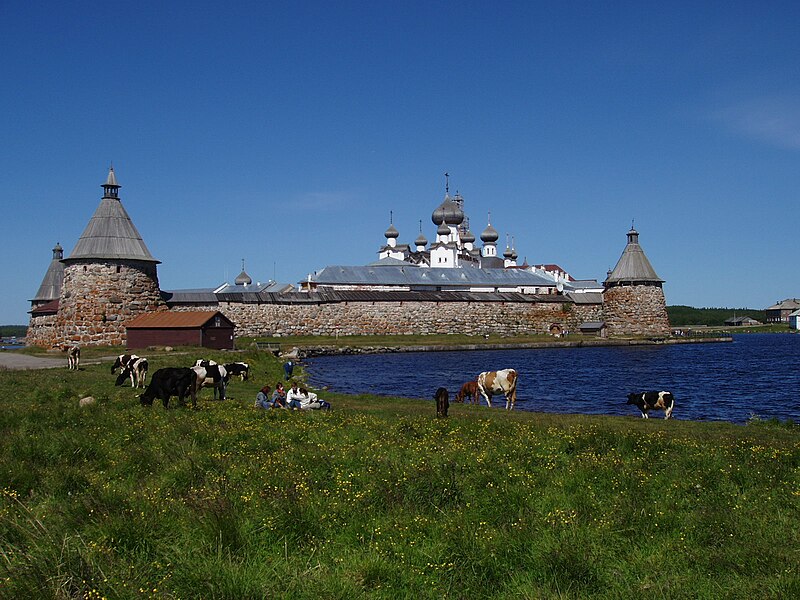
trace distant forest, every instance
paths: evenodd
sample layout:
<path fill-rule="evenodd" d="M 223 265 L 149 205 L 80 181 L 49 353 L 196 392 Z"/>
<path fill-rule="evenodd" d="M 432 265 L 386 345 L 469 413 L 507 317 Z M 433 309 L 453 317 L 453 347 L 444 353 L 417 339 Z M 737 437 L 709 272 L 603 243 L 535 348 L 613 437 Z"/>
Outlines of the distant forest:
<path fill-rule="evenodd" d="M 24 337 L 26 334 L 27 326 L 23 325 L 2 325 L 0 328 L 0 337 L 10 337 L 14 336 L 19 337 Z"/>
<path fill-rule="evenodd" d="M 762 323 L 765 323 L 765 310 L 761 309 L 735 308 L 696 308 L 688 306 L 678 305 L 673 306 L 667 306 L 667 312 L 671 326 L 699 325 L 718 326 L 723 326 L 725 320 L 734 317 L 743 317 L 747 316 Z"/>

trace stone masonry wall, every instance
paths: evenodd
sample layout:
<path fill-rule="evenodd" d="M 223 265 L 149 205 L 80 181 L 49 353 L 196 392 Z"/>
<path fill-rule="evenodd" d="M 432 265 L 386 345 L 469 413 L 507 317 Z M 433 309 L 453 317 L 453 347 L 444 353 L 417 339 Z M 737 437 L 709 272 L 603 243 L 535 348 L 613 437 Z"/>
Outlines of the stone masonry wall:
<path fill-rule="evenodd" d="M 487 302 L 344 302 L 318 305 L 304 304 L 265 304 L 221 303 L 217 306 L 176 307 L 172 310 L 199 310 L 218 309 L 236 324 L 236 335 L 251 337 L 278 335 L 282 336 L 303 335 L 398 335 L 453 334 L 481 335 L 489 333 L 509 336 L 536 333 L 547 333 L 551 324 L 560 323 L 564 328 L 576 331 L 581 322 L 602 320 L 602 305 L 576 305 L 570 302 L 516 303 Z"/>
<path fill-rule="evenodd" d="M 78 343 L 84 345 L 125 345 L 125 322 L 140 314 L 168 309 L 160 294 L 155 263 L 135 261 L 112 261 L 100 262 L 87 260 L 69 264 L 65 266 L 62 290 L 52 343 L 42 345 L 54 345 L 64 343 Z"/>
<path fill-rule="evenodd" d="M 641 336 L 665 336 L 670 334 L 670 328 L 663 289 L 659 286 L 633 285 L 631 286 L 620 286 L 608 288 L 604 293 L 604 319 L 607 326 L 609 335 L 614 336 L 636 335 Z"/>
<path fill-rule="evenodd" d="M 56 314 L 46 314 L 44 315 L 31 315 L 30 321 L 26 335 L 26 346 L 38 346 L 50 348 L 55 344 L 56 320 Z"/>

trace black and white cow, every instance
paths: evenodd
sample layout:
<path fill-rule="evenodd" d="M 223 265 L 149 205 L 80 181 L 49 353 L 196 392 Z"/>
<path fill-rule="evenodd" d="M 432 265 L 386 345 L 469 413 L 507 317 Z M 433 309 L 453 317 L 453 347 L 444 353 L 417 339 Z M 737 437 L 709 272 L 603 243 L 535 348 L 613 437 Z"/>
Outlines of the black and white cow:
<path fill-rule="evenodd" d="M 649 418 L 647 413 L 651 410 L 665 410 L 665 419 L 671 418 L 675 402 L 673 394 L 667 391 L 649 391 L 645 392 L 628 394 L 628 400 L 626 404 L 637 406 L 641 412 L 643 418 Z"/>
<path fill-rule="evenodd" d="M 147 406 L 151 406 L 156 398 L 161 399 L 165 408 L 168 408 L 170 397 L 177 396 L 181 405 L 185 405 L 185 399 L 188 394 L 191 398 L 193 408 L 197 408 L 196 399 L 196 390 L 197 376 L 194 370 L 190 368 L 170 368 L 158 369 L 153 375 L 149 384 L 146 389 L 139 397 L 140 403 Z"/>
<path fill-rule="evenodd" d="M 245 381 L 249 379 L 249 370 L 250 372 L 249 364 L 244 362 L 234 362 L 223 364 L 226 370 L 229 378 L 234 377 L 239 377 L 241 381 Z"/>
<path fill-rule="evenodd" d="M 211 364 L 214 361 L 198 361 L 200 364 L 191 368 L 196 374 L 196 388 L 198 391 L 203 387 L 213 387 L 214 391 L 214 398 L 216 401 L 218 392 L 221 400 L 226 400 L 226 389 L 229 376 L 224 366 L 215 363 Z"/>
<path fill-rule="evenodd" d="M 137 357 L 134 355 L 132 360 L 129 360 L 117 378 L 115 385 L 120 387 L 126 379 L 130 378 L 131 383 L 131 387 L 144 388 L 147 376 L 148 368 L 148 360 L 143 357 Z"/>
<path fill-rule="evenodd" d="M 136 360 L 138 357 L 134 354 L 124 354 L 116 357 L 116 358 L 111 368 L 111 373 L 114 374 L 117 369 L 125 369 L 131 361 Z"/>

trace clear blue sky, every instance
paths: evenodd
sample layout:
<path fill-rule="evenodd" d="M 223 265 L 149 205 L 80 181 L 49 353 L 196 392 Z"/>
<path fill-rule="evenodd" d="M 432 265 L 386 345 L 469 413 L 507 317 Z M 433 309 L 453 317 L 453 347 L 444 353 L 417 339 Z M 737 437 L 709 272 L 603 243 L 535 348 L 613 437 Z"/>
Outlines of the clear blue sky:
<path fill-rule="evenodd" d="M 123 203 L 159 265 L 161 289 L 210 287 L 236 278 L 243 258 L 252 279 L 292 282 L 331 264 L 357 265 L 375 261 L 392 209 L 400 243 L 413 243 L 421 220 L 428 240 L 436 235 L 429 216 L 444 197 L 444 171 L 462 196 L 476 236 L 485 227 L 488 210 L 502 242 L 511 233 L 521 260 L 559 264 L 575 277 L 603 279 L 622 253 L 632 218 L 644 249 L 665 284 L 667 304 L 764 308 L 782 298 L 800 296 L 797 230 L 800 214 L 800 5 L 796 2 L 541 2 L 138 2 L 66 3 L 5 0 L 0 6 L 0 197 L 3 216 L 0 324 L 27 323 L 29 306 L 59 241 L 68 256 L 99 203 L 109 163 L 114 163 Z"/>

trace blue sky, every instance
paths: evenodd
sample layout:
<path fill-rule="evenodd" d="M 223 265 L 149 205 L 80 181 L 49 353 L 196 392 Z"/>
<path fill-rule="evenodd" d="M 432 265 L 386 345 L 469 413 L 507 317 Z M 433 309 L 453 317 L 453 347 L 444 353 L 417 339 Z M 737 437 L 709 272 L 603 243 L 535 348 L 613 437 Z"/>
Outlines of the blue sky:
<path fill-rule="evenodd" d="M 781 298 L 800 296 L 797 231 L 800 214 L 800 3 L 500 2 L 186 2 L 46 3 L 7 1 L 0 5 L 0 200 L 3 212 L 0 324 L 23 323 L 58 241 L 68 255 L 99 204 L 108 167 L 113 161 L 123 203 L 159 265 L 161 289 L 208 287 L 236 278 L 243 258 L 253 280 L 296 282 L 329 264 L 359 265 L 376 260 L 392 210 L 402 244 L 417 237 L 420 218 L 428 240 L 436 235 L 430 216 L 444 196 L 444 171 L 450 172 L 451 191 L 461 192 L 476 236 L 485 228 L 488 211 L 502 239 L 512 234 L 521 260 L 559 264 L 575 277 L 602 279 L 621 254 L 632 219 L 648 257 L 663 280 L 668 304 L 764 308 Z"/>

